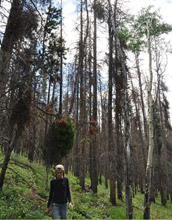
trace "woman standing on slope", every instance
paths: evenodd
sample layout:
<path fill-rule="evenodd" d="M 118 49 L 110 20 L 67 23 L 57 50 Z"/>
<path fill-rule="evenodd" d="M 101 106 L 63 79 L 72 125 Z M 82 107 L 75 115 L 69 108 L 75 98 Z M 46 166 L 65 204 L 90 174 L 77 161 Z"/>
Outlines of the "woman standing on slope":
<path fill-rule="evenodd" d="M 52 219 L 67 219 L 67 201 L 69 201 L 69 209 L 72 210 L 71 193 L 70 194 L 69 182 L 67 177 L 64 177 L 64 166 L 60 164 L 56 166 L 56 179 L 51 180 L 50 187 L 49 199 L 47 205 L 46 213 L 49 214 L 50 210 L 50 206 L 52 202 L 52 211 L 51 209 L 52 215 Z"/>

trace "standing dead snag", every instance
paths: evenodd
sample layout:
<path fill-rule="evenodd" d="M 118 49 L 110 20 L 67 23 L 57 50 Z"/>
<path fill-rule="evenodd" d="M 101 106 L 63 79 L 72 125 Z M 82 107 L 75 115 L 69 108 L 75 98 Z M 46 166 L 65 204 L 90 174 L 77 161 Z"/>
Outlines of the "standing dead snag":
<path fill-rule="evenodd" d="M 149 64 L 149 71 L 150 77 L 149 81 L 148 100 L 148 105 L 149 123 L 149 145 L 147 162 L 146 173 L 146 180 L 144 206 L 144 219 L 150 219 L 150 209 L 151 203 L 150 198 L 151 188 L 152 170 L 153 151 L 153 109 L 152 90 L 153 76 L 152 69 L 152 63 L 151 48 L 150 29 L 150 21 L 148 21 L 147 24 L 147 38 L 148 46 Z"/>
<path fill-rule="evenodd" d="M 119 37 L 114 23 L 114 19 L 112 14 L 112 7 L 110 1 L 111 0 L 108 0 L 109 6 L 110 15 L 110 19 L 112 23 L 113 32 L 115 39 L 116 37 L 117 52 L 119 56 L 120 59 L 123 76 L 124 88 L 124 102 L 125 109 L 124 107 L 125 118 L 125 122 L 124 120 L 125 126 L 125 161 L 126 167 L 125 172 L 126 186 L 125 184 L 126 196 L 126 218 L 128 219 L 132 219 L 133 215 L 132 198 L 132 187 L 131 168 L 131 158 L 130 139 L 130 125 L 129 106 L 128 91 L 127 87 L 128 81 L 128 76 L 127 72 L 124 58 L 124 54 L 122 50 Z"/>
<path fill-rule="evenodd" d="M 31 91 L 26 90 L 25 92 L 23 87 L 19 88 L 18 97 L 18 99 L 16 103 L 13 108 L 11 116 L 9 121 L 8 136 L 9 140 L 9 144 L 5 152 L 5 155 L 0 175 L 0 190 L 1 190 L 3 186 L 6 173 L 11 154 L 19 139 L 20 138 L 25 127 L 29 125 L 31 121 L 31 101 L 32 103 L 31 95 Z"/>

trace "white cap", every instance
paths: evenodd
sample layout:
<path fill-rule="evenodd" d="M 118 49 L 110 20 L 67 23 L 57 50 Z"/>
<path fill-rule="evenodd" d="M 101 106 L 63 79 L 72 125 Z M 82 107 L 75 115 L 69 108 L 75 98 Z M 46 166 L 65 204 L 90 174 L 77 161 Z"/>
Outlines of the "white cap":
<path fill-rule="evenodd" d="M 64 166 L 60 164 L 58 165 L 56 165 L 55 169 L 57 170 L 55 171 L 60 170 L 64 172 Z"/>

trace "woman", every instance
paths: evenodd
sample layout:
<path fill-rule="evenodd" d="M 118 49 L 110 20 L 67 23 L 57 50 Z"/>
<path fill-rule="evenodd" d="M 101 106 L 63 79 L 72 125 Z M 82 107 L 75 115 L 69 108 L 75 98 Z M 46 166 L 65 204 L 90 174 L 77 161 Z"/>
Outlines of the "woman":
<path fill-rule="evenodd" d="M 60 164 L 56 166 L 56 179 L 51 180 L 50 187 L 49 199 L 47 205 L 46 213 L 49 214 L 50 210 L 50 206 L 52 202 L 52 219 L 67 219 L 67 201 L 69 201 L 69 209 L 72 210 L 71 193 L 70 194 L 69 182 L 67 177 L 64 177 L 64 166 Z"/>

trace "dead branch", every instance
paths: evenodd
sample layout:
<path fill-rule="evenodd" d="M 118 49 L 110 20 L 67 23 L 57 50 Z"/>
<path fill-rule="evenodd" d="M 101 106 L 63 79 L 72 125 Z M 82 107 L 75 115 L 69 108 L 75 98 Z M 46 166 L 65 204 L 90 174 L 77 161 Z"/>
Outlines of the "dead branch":
<path fill-rule="evenodd" d="M 30 188 L 31 186 L 28 181 L 27 181 L 17 172 L 12 168 L 9 167 L 7 168 L 11 170 L 20 177 Z"/>
<path fill-rule="evenodd" d="M 10 159 L 10 163 L 8 164 L 14 164 L 24 169 L 28 169 L 28 168 L 32 170 L 33 174 L 40 180 L 43 181 L 36 173 L 36 171 L 33 167 L 28 164 L 21 162 L 18 161 L 14 159 Z M 11 162 L 12 160 L 13 162 L 14 163 Z"/>

